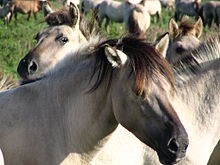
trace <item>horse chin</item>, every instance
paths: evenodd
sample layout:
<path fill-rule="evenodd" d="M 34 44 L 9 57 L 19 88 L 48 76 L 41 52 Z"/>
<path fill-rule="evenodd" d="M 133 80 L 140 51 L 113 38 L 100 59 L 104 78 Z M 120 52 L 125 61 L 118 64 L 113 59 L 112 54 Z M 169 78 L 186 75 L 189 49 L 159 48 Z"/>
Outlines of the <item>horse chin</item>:
<path fill-rule="evenodd" d="M 169 155 L 171 156 L 169 156 L 161 153 L 157 153 L 159 158 L 160 163 L 164 165 L 173 165 L 177 164 L 181 159 L 182 161 L 182 158 L 177 158 L 174 156 Z"/>

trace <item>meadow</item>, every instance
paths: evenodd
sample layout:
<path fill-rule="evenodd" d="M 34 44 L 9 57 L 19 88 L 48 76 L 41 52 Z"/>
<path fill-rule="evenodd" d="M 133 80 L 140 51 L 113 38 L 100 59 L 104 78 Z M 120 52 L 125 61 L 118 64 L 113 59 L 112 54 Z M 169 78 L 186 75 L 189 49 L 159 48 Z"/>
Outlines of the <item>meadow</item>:
<path fill-rule="evenodd" d="M 3 72 L 12 76 L 15 80 L 19 79 L 18 74 L 17 76 L 16 70 L 18 63 L 22 57 L 24 57 L 33 46 L 36 43 L 34 39 L 35 35 L 40 31 L 47 26 L 43 21 L 42 11 L 40 11 L 37 16 L 37 21 L 33 17 L 27 22 L 27 15 L 23 15 L 19 14 L 17 23 L 13 17 L 11 23 L 7 26 L 4 25 L 2 20 L 0 20 L 0 68 Z M 159 21 L 155 22 L 151 19 L 151 25 L 146 34 L 147 41 L 152 42 L 160 35 L 167 31 L 167 25 L 169 20 L 174 17 L 174 10 L 162 9 L 162 17 Z M 125 30 L 123 24 L 119 23 L 111 22 L 110 25 L 110 32 L 108 35 L 102 27 L 101 32 L 106 36 L 110 38 L 119 37 L 124 35 Z M 207 38 L 214 33 L 219 32 L 219 29 L 214 26 L 210 29 L 206 28 L 203 29 L 203 33 L 202 37 L 203 39 Z M 52 2 L 52 7 L 55 9 L 62 7 L 61 2 Z"/>

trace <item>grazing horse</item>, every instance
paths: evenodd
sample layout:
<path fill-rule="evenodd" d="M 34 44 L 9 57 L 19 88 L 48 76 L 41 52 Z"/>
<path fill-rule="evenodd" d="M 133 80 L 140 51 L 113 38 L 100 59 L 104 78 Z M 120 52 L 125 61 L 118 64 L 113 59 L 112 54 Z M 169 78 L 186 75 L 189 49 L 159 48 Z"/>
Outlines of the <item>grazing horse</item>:
<path fill-rule="evenodd" d="M 219 6 L 220 6 L 220 2 L 218 1 L 210 1 L 205 3 L 200 7 L 199 14 L 203 21 L 205 27 L 207 24 L 209 28 L 210 27 L 211 27 L 213 21 L 217 22 L 216 21 L 216 7 Z"/>
<path fill-rule="evenodd" d="M 175 1 L 173 0 L 160 0 L 162 7 L 170 9 L 174 9 L 175 7 Z"/>
<path fill-rule="evenodd" d="M 178 25 L 172 18 L 169 22 L 169 26 L 168 26 L 170 38 L 170 42 L 166 57 L 169 62 L 173 64 L 180 60 L 182 58 L 186 56 L 188 52 L 196 48 L 200 43 L 199 37 L 201 36 L 203 27 L 201 18 L 199 18 L 194 24 L 190 23 L 189 24 L 189 20 L 184 20 Z"/>
<path fill-rule="evenodd" d="M 91 11 L 94 11 L 97 5 L 103 1 L 105 0 L 83 0 L 81 4 L 82 9 L 81 7 L 81 9 L 83 14 L 86 14 Z"/>
<path fill-rule="evenodd" d="M 142 4 L 145 8 L 145 9 L 150 15 L 151 16 L 156 16 L 158 21 L 161 17 L 161 2 L 158 0 L 143 0 L 139 3 Z M 155 22 L 155 19 L 154 20 Z"/>
<path fill-rule="evenodd" d="M 217 36 L 203 43 L 197 48 L 188 56 L 186 58 L 190 58 L 186 64 L 186 59 L 179 60 L 178 66 L 177 64 L 174 69 L 174 73 L 176 88 L 176 94 L 171 98 L 172 104 L 177 110 L 177 112 L 186 129 L 189 134 L 189 147 L 187 151 L 186 156 L 178 165 L 207 165 L 211 154 L 213 150 L 218 142 L 220 138 L 220 112 L 219 103 L 220 97 L 218 92 L 220 89 L 219 81 L 220 77 L 220 36 Z M 160 165 L 160 163 L 155 157 L 157 156 L 150 150 L 152 149 L 147 149 L 144 157 L 148 161 L 147 165 Z M 218 161 L 214 162 L 210 161 L 213 165 L 219 164 L 219 143 L 216 148 L 218 152 L 216 155 Z M 212 160 L 215 157 L 211 157 Z"/>
<path fill-rule="evenodd" d="M 11 3 L 7 3 L 4 7 L 0 7 L 0 18 L 3 19 L 4 24 L 7 25 L 10 23 L 12 14 L 13 7 L 9 4 Z"/>
<path fill-rule="evenodd" d="M 193 1 L 183 0 L 175 0 L 175 20 L 177 21 L 182 20 L 180 19 L 184 16 L 182 15 L 195 16 L 197 17 L 198 16 L 199 8 L 199 4 L 198 0 Z"/>
<path fill-rule="evenodd" d="M 50 25 L 60 25 L 58 26 L 50 26 L 37 34 L 35 38 L 37 42 L 36 46 L 32 49 L 29 52 L 19 63 L 18 70 L 17 68 L 18 73 L 24 81 L 26 80 L 37 79 L 43 75 L 59 61 L 67 54 L 71 52 L 81 44 L 87 42 L 87 40 L 84 36 L 79 27 L 79 21 L 80 17 L 78 8 L 73 4 L 71 3 L 67 10 L 59 10 L 51 13 L 45 18 L 46 22 Z"/>
<path fill-rule="evenodd" d="M 107 0 L 103 1 L 96 6 L 95 11 L 96 12 L 98 17 L 98 21 L 99 27 L 101 27 L 104 20 L 105 19 L 106 19 L 105 28 L 108 33 L 109 31 L 109 24 L 110 20 L 112 20 L 116 22 L 123 22 L 125 13 L 127 14 L 127 12 L 125 12 L 129 10 L 129 8 L 128 8 L 130 3 L 127 3 L 127 1 L 122 2 L 110 0 Z"/>
<path fill-rule="evenodd" d="M 12 0 L 11 4 L 13 7 L 14 8 L 13 13 L 16 20 L 17 20 L 17 13 L 28 14 L 27 20 L 29 20 L 31 15 L 32 14 L 33 14 L 35 19 L 36 19 L 36 15 L 38 11 L 39 12 L 42 8 L 43 1 L 37 0 Z"/>
<path fill-rule="evenodd" d="M 138 4 L 134 4 L 127 1 L 121 2 L 108 0 L 102 2 L 96 7 L 96 11 L 98 15 L 98 22 L 100 27 L 102 26 L 102 22 L 106 19 L 105 28 L 108 33 L 109 31 L 109 24 L 110 20 L 112 20 L 116 22 L 124 22 L 125 26 L 129 33 L 139 36 L 143 36 L 147 29 L 149 28 L 150 24 L 150 16 L 149 14 L 142 5 Z"/>
<path fill-rule="evenodd" d="M 16 164 L 31 165 L 40 164 L 42 165 L 51 164 L 55 165 L 60 164 L 88 164 L 102 147 L 108 139 L 110 134 L 115 130 L 119 123 L 124 127 L 135 135 L 141 141 L 155 150 L 158 154 L 161 163 L 166 164 L 172 164 L 177 162 L 184 157 L 188 143 L 188 139 L 187 134 L 166 95 L 169 93 L 169 89 L 173 87 L 172 74 L 171 69 L 165 59 L 151 46 L 142 39 L 127 37 L 118 39 L 100 40 L 80 45 L 78 51 L 67 52 L 69 55 L 59 63 L 55 69 L 38 81 L 7 91 L 0 93 L 0 105 L 1 109 L 0 114 L 0 145 L 5 159 L 5 163 L 9 165 Z M 59 41 L 59 37 L 53 39 Z M 12 100 L 17 104 L 11 104 Z"/>

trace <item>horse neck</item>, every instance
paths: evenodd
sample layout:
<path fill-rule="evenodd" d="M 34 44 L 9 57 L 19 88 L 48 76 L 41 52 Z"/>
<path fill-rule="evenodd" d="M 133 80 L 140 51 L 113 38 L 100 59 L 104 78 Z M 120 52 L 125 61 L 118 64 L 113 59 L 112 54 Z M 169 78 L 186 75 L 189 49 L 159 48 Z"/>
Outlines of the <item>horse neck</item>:
<path fill-rule="evenodd" d="M 216 59 L 218 61 L 207 64 L 200 73 L 193 76 L 187 75 L 184 76 L 185 81 L 177 81 L 177 96 L 175 104 L 179 108 L 176 108 L 177 112 L 181 119 L 189 135 L 190 143 L 188 150 L 187 156 L 186 162 L 188 161 L 190 165 L 196 164 L 205 165 L 208 161 L 211 154 L 215 146 L 220 138 L 220 120 L 219 122 L 220 115 L 220 111 L 219 104 L 220 97 L 217 91 L 220 91 L 219 79 L 220 81 L 220 73 L 217 65 L 220 59 Z M 198 150 L 202 145 L 203 149 Z M 215 68 L 212 66 L 216 66 Z"/>
<path fill-rule="evenodd" d="M 70 77 L 63 77 L 66 81 L 62 85 L 62 91 L 56 91 L 60 94 L 64 94 L 64 96 L 58 96 L 61 98 L 70 98 L 67 100 L 60 100 L 63 105 L 66 105 L 62 108 L 67 115 L 66 118 L 66 132 L 68 139 L 66 142 L 69 153 L 78 153 L 89 161 L 104 145 L 107 141 L 110 135 L 114 130 L 117 126 L 112 109 L 110 92 L 103 91 L 103 86 L 108 85 L 104 83 L 93 92 L 88 92 L 90 87 L 89 83 L 91 75 L 91 65 L 94 65 L 89 61 L 88 64 L 86 59 L 84 62 L 77 62 L 73 64 L 74 68 L 69 70 L 72 72 Z M 54 89 L 61 85 L 57 82 L 57 84 L 54 84 Z M 80 70 L 76 69 L 79 65 Z M 93 84 L 93 82 L 90 83 Z"/>

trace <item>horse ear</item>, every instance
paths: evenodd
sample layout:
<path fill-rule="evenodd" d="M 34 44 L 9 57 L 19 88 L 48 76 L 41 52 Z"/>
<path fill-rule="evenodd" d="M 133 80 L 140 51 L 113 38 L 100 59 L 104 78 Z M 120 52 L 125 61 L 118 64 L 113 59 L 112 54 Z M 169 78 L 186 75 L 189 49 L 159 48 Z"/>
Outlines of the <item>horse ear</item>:
<path fill-rule="evenodd" d="M 80 15 L 80 13 L 78 8 L 74 3 L 70 2 L 69 8 L 69 12 L 71 19 L 72 26 L 74 26 L 79 25 Z"/>
<path fill-rule="evenodd" d="M 194 30 L 195 28 L 195 36 L 198 38 L 201 36 L 203 28 L 203 23 L 201 17 L 199 17 L 199 18 L 196 22 L 194 28 L 195 26 Z"/>
<path fill-rule="evenodd" d="M 105 54 L 107 58 L 107 60 L 111 63 L 113 67 L 118 67 L 118 68 L 122 66 L 126 63 L 127 59 L 127 55 L 121 51 L 112 47 L 108 45 L 106 45 L 105 48 Z"/>
<path fill-rule="evenodd" d="M 169 43 L 169 33 L 167 32 L 157 38 L 154 45 L 156 50 L 158 50 L 163 57 L 166 57 L 166 53 L 168 49 Z"/>
<path fill-rule="evenodd" d="M 170 35 L 174 37 L 172 38 L 175 38 L 177 36 L 179 27 L 178 28 L 178 24 L 174 21 L 176 20 L 172 19 L 169 21 L 168 30 Z"/>

